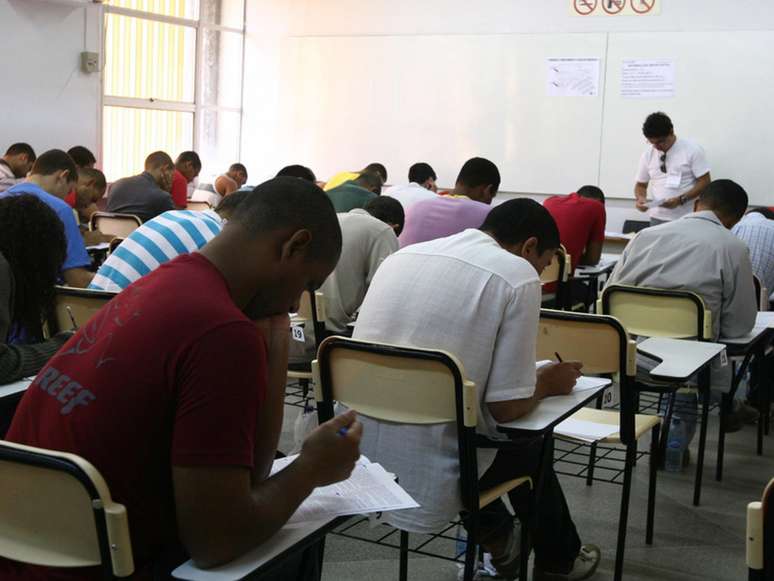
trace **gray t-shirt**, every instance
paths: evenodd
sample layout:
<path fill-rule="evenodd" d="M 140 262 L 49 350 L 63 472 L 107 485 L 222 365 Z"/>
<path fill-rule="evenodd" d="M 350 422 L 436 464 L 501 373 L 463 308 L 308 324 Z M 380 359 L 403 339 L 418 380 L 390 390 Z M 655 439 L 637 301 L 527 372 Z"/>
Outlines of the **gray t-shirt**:
<path fill-rule="evenodd" d="M 108 197 L 107 210 L 111 212 L 136 215 L 144 222 L 149 220 L 166 211 L 175 210 L 170 193 L 165 191 L 160 188 L 153 177 L 147 172 L 138 175 L 121 179 L 112 185 Z"/>

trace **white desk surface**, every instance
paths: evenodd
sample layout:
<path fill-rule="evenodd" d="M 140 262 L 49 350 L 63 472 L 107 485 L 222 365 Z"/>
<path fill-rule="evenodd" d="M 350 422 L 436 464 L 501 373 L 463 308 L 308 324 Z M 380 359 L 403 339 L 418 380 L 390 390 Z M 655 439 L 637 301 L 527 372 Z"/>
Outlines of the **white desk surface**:
<path fill-rule="evenodd" d="M 0 398 L 8 397 L 25 391 L 33 380 L 30 378 L 26 378 L 9 384 L 0 385 Z"/>
<path fill-rule="evenodd" d="M 574 392 L 568 395 L 548 397 L 540 401 L 534 410 L 525 416 L 508 423 L 498 424 L 498 431 L 504 432 L 513 431 L 527 431 L 542 432 L 551 426 L 559 423 L 593 400 L 603 391 L 609 387 L 609 383 L 596 389 Z"/>
<path fill-rule="evenodd" d="M 747 335 L 733 339 L 723 338 L 719 339 L 719 342 L 723 343 L 723 344 L 736 347 L 749 345 L 758 340 L 761 336 L 769 331 L 773 327 L 765 326 L 760 326 L 756 325 Z"/>
<path fill-rule="evenodd" d="M 662 362 L 650 371 L 651 376 L 668 380 L 684 380 L 689 378 L 718 355 L 726 348 L 724 344 L 697 341 L 666 338 L 650 338 L 637 345 L 637 350 L 658 359 Z"/>
<path fill-rule="evenodd" d="M 194 581 L 236 581 L 244 578 L 256 570 L 335 519 L 303 523 L 284 527 L 271 538 L 258 547 L 226 564 L 206 570 L 196 567 L 190 560 L 176 568 L 172 573 L 173 578 Z"/>
<path fill-rule="evenodd" d="M 598 264 L 594 266 L 578 266 L 575 270 L 575 275 L 578 276 L 601 275 L 612 271 L 620 258 L 620 255 L 605 253 L 603 253 Z"/>

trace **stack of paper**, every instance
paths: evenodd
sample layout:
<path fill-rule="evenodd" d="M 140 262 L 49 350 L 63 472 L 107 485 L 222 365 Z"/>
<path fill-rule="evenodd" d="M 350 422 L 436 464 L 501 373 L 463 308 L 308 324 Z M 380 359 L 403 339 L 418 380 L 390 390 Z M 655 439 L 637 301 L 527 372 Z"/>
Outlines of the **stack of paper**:
<path fill-rule="evenodd" d="M 569 418 L 556 425 L 554 432 L 557 434 L 569 437 L 586 442 L 591 443 L 604 439 L 618 432 L 620 428 L 616 425 L 604 424 Z"/>
<path fill-rule="evenodd" d="M 573 390 L 574 393 L 590 390 L 609 385 L 613 382 L 607 378 L 592 377 L 590 376 L 580 376 L 577 380 Z"/>
<path fill-rule="evenodd" d="M 758 328 L 774 328 L 774 311 L 757 312 L 755 327 Z"/>
<path fill-rule="evenodd" d="M 370 462 L 365 456 L 361 456 L 349 478 L 341 482 L 318 488 L 303 502 L 289 520 L 289 524 L 326 520 L 341 516 L 415 508 L 420 506 L 394 481 L 393 476 L 386 472 L 380 464 Z M 273 464 L 271 474 L 279 472 L 295 460 L 298 454 L 277 460 Z"/>

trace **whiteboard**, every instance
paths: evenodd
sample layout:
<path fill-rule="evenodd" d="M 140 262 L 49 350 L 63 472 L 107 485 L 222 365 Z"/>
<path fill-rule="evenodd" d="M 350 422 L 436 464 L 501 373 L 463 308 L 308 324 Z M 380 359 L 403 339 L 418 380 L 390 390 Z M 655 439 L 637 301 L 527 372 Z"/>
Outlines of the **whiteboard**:
<path fill-rule="evenodd" d="M 463 162 L 474 156 L 488 157 L 498 165 L 502 176 L 501 190 L 537 193 L 570 192 L 585 183 L 596 183 L 598 179 L 602 107 L 602 89 L 597 97 L 546 97 L 546 59 L 550 57 L 604 57 L 606 35 L 592 34 L 459 35 L 340 37 L 298 37 L 285 40 L 282 66 L 280 132 L 283 149 L 297 159 L 306 161 L 323 180 L 338 171 L 359 169 L 371 161 L 380 161 L 387 166 L 391 183 L 405 183 L 409 166 L 417 160 L 432 164 L 443 186 L 452 186 Z"/>
<path fill-rule="evenodd" d="M 774 50 L 774 31 L 717 31 L 610 34 L 603 131 L 600 185 L 608 195 L 632 197 L 638 159 L 647 146 L 641 131 L 642 122 L 649 113 L 662 109 L 673 120 L 676 135 L 694 140 L 705 149 L 713 178 L 728 178 L 736 181 L 746 189 L 752 203 L 772 205 L 774 201 Z M 674 58 L 676 66 L 676 94 L 674 98 L 661 100 L 637 100 L 620 98 L 621 61 L 626 58 Z"/>

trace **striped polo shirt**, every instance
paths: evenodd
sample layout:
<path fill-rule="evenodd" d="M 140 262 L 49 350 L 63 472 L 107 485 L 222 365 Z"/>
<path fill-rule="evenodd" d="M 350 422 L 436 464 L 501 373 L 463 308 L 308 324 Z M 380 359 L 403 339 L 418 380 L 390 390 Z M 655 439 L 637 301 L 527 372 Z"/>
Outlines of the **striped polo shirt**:
<path fill-rule="evenodd" d="M 100 267 L 88 288 L 115 292 L 119 292 L 138 279 L 175 257 L 195 251 L 201 248 L 221 231 L 223 222 L 219 215 L 213 210 L 198 211 L 177 210 L 165 212 L 146 222 L 127 237 Z"/>

